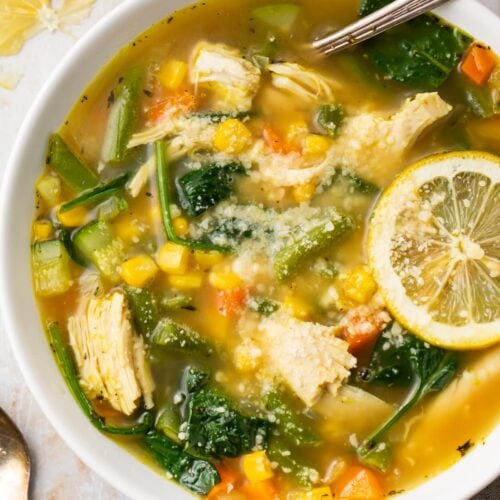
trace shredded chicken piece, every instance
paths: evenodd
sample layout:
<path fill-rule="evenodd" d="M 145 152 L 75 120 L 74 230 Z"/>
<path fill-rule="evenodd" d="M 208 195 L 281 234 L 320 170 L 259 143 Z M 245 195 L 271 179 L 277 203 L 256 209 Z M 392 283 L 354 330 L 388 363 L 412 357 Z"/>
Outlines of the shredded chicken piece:
<path fill-rule="evenodd" d="M 349 337 L 354 337 L 366 335 L 371 336 L 383 331 L 386 326 L 391 322 L 391 317 L 385 309 L 369 305 L 361 305 L 353 309 L 349 310 L 339 323 L 337 332 L 342 336 Z"/>
<path fill-rule="evenodd" d="M 136 173 L 127 186 L 127 190 L 130 195 L 134 198 L 136 198 L 146 186 L 155 169 L 155 159 L 152 155 L 144 164 L 140 166 Z"/>
<path fill-rule="evenodd" d="M 269 367 L 285 380 L 298 397 L 308 406 L 314 405 L 327 388 L 334 394 L 348 379 L 351 370 L 356 364 L 356 360 L 348 351 L 348 343 L 334 336 L 334 328 L 315 323 L 300 321 L 281 312 L 263 320 L 258 327 L 264 352 L 267 354 Z"/>
<path fill-rule="evenodd" d="M 253 99 L 259 88 L 261 74 L 259 68 L 247 60 L 243 58 L 239 50 L 223 44 L 211 44 L 207 42 L 201 42 L 193 49 L 190 66 L 190 79 L 193 84 L 211 89 L 214 93 L 215 101 L 214 106 L 217 111 L 247 111 L 251 109 Z"/>
<path fill-rule="evenodd" d="M 307 101 L 321 101 L 332 102 L 334 98 L 332 87 L 338 87 L 337 83 L 315 71 L 304 67 L 295 63 L 280 63 L 267 65 L 267 69 L 272 74 L 272 82 L 275 87 L 293 94 Z"/>
<path fill-rule="evenodd" d="M 76 360 L 82 387 L 91 399 L 98 398 L 105 398 L 113 408 L 127 415 L 131 415 L 137 408 L 142 396 L 146 408 L 151 408 L 153 404 L 152 393 L 154 389 L 154 384 L 146 358 L 143 341 L 133 331 L 125 296 L 122 292 L 116 291 L 106 297 L 91 299 L 84 313 L 70 317 L 68 321 L 69 340 Z"/>
<path fill-rule="evenodd" d="M 333 145 L 329 153 L 330 157 L 354 170 L 363 177 L 374 182 L 383 187 L 390 181 L 401 167 L 402 155 L 429 126 L 448 114 L 452 107 L 447 103 L 436 93 L 421 93 L 407 99 L 397 113 L 388 118 L 372 113 L 365 113 L 355 116 L 346 118 L 338 138 Z"/>

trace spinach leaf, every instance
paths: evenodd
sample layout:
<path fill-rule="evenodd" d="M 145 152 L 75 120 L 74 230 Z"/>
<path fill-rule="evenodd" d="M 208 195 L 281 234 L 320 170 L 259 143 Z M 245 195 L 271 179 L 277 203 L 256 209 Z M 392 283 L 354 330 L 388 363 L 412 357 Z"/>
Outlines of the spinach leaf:
<path fill-rule="evenodd" d="M 191 171 L 178 178 L 176 183 L 181 207 L 192 217 L 198 216 L 207 210 L 230 196 L 232 191 L 232 185 L 234 178 L 234 174 L 243 174 L 245 171 L 243 165 L 237 161 L 225 164 L 212 163 Z"/>
<path fill-rule="evenodd" d="M 290 443 L 297 446 L 304 445 L 315 445 L 321 442 L 320 438 L 311 428 L 307 418 L 301 412 L 300 403 L 278 388 L 275 388 L 264 396 L 265 408 L 276 418 L 276 427 L 281 436 Z"/>
<path fill-rule="evenodd" d="M 359 176 L 349 169 L 342 167 L 336 167 L 333 175 L 328 182 L 329 186 L 324 187 L 328 187 L 340 182 L 346 183 L 351 193 L 373 194 L 379 192 L 380 188 L 371 182 Z"/>
<path fill-rule="evenodd" d="M 273 435 L 270 442 L 267 452 L 271 461 L 277 463 L 283 473 L 290 476 L 301 486 L 309 489 L 319 481 L 320 475 L 316 467 L 307 459 L 293 452 L 289 444 L 280 436 Z"/>
<path fill-rule="evenodd" d="M 345 116 L 343 107 L 339 105 L 334 105 L 326 104 L 319 107 L 316 117 L 316 121 L 319 127 L 327 134 L 332 137 L 336 137 L 343 122 Z"/>
<path fill-rule="evenodd" d="M 362 0 L 359 12 L 361 16 L 365 16 L 372 13 L 377 10 L 392 2 L 394 0 Z"/>
<path fill-rule="evenodd" d="M 399 353 L 394 352 L 388 358 L 387 370 L 404 366 L 403 374 L 410 372 L 412 385 L 405 399 L 392 416 L 377 429 L 369 435 L 357 449 L 358 456 L 362 462 L 383 471 L 387 470 L 390 460 L 390 448 L 388 443 L 383 441 L 383 437 L 403 416 L 423 399 L 429 393 L 442 390 L 456 373 L 458 366 L 458 358 L 456 353 L 432 346 L 407 332 L 404 341 L 397 347 Z"/>
<path fill-rule="evenodd" d="M 425 90 L 435 90 L 445 81 L 460 59 L 471 39 L 456 29 L 443 24 L 437 19 L 428 15 L 423 15 L 365 42 L 363 48 L 366 55 L 372 62 L 382 78 L 393 80 L 408 86 L 415 86 Z M 366 0 L 361 5 L 360 14 L 365 15 L 370 13 L 386 4 L 391 3 L 386 0 Z"/>
<path fill-rule="evenodd" d="M 184 410 L 183 421 L 180 428 L 184 438 L 186 450 L 198 455 L 217 458 L 226 457 L 237 457 L 257 447 L 267 447 L 268 434 L 270 425 L 266 420 L 256 417 L 243 415 L 232 401 L 219 390 L 208 383 L 206 374 L 190 366 L 185 375 L 185 385 L 187 389 L 187 398 Z"/>
<path fill-rule="evenodd" d="M 252 237 L 254 232 L 257 228 L 256 225 L 244 220 L 234 217 L 217 219 L 214 223 L 215 228 L 206 234 L 203 239 L 209 242 L 214 243 L 221 241 L 228 243 L 232 246 L 236 246 L 244 240 Z"/>
<path fill-rule="evenodd" d="M 196 493 L 202 495 L 208 494 L 213 487 L 220 482 L 220 477 L 214 465 L 207 461 L 193 456 L 186 452 L 179 446 L 157 432 L 153 431 L 146 436 L 144 441 L 146 447 L 157 460 L 170 475 L 183 486 Z"/>

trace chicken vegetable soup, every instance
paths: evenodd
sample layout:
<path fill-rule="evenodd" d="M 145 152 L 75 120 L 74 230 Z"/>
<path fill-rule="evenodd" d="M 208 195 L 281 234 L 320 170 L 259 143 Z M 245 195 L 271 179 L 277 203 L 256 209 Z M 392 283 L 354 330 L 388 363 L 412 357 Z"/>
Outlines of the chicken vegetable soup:
<path fill-rule="evenodd" d="M 387 0 L 311 0 L 271 4 L 257 0 L 211 0 L 188 7 L 159 22 L 127 46 L 101 71 L 48 142 L 47 162 L 36 185 L 36 215 L 32 232 L 32 268 L 35 294 L 55 357 L 73 395 L 94 426 L 155 469 L 192 492 L 213 499 L 377 499 L 407 491 L 446 469 L 486 438 L 499 420 L 500 347 L 499 219 L 500 153 L 500 62 L 492 49 L 428 14 L 328 59 L 312 55 L 310 40 L 380 8 Z"/>

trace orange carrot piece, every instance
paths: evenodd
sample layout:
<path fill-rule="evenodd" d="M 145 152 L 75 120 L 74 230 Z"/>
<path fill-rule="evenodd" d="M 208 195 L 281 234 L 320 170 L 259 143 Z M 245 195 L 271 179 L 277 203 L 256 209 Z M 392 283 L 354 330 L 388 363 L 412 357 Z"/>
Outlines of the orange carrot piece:
<path fill-rule="evenodd" d="M 239 478 L 236 472 L 229 468 L 221 464 L 218 468 L 218 472 L 221 478 L 221 482 L 214 486 L 207 496 L 207 500 L 217 500 L 221 495 L 226 494 L 236 487 L 238 482 Z"/>
<path fill-rule="evenodd" d="M 262 133 L 263 133 L 263 137 L 268 146 L 276 153 L 285 155 L 292 152 L 300 152 L 300 149 L 295 145 L 287 142 L 283 140 L 277 132 L 269 125 L 264 125 Z"/>
<path fill-rule="evenodd" d="M 465 74 L 471 81 L 477 85 L 484 85 L 493 71 L 496 63 L 494 54 L 490 49 L 476 44 L 469 49 L 464 58 L 460 68 L 463 74 Z"/>
<path fill-rule="evenodd" d="M 380 476 L 375 472 L 365 467 L 355 465 L 347 468 L 346 470 L 335 483 L 335 498 L 338 500 L 381 500 L 384 496 L 382 484 Z"/>
<path fill-rule="evenodd" d="M 222 315 L 226 317 L 233 316 L 239 314 L 247 298 L 247 290 L 242 287 L 239 287 L 231 289 L 225 290 L 221 290 L 217 292 L 217 308 Z"/>
<path fill-rule="evenodd" d="M 163 116 L 168 109 L 176 107 L 186 112 L 193 111 L 196 107 L 196 98 L 190 91 L 182 91 L 159 99 L 146 109 L 145 114 L 146 120 L 150 122 L 156 122 Z"/>

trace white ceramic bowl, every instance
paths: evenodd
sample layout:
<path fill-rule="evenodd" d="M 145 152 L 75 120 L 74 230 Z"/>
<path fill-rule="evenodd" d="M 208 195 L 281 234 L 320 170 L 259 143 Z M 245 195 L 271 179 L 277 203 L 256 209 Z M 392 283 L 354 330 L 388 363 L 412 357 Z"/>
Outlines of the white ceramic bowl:
<path fill-rule="evenodd" d="M 32 282 L 30 272 L 30 224 L 34 214 L 33 187 L 44 163 L 47 140 L 50 133 L 59 128 L 69 110 L 94 76 L 119 49 L 150 26 L 174 10 L 189 4 L 191 0 L 129 0 L 124 2 L 100 22 L 81 39 L 64 59 L 37 97 L 18 135 L 5 175 L 0 198 L 0 287 L 1 310 L 6 331 L 23 374 L 38 403 L 59 434 L 84 462 L 129 497 L 142 500 L 163 498 L 188 499 L 191 495 L 151 470 L 110 440 L 95 430 L 83 414 L 68 390 L 57 368 L 42 328 L 32 291 Z M 500 446 L 500 427 L 487 440 L 484 446 L 477 446 L 463 459 L 453 467 L 416 489 L 404 495 L 404 499 L 467 499 L 498 476 L 500 472 L 498 453 Z M 500 52 L 500 19 L 474 0 L 456 0 L 438 10 L 439 14 Z"/>

